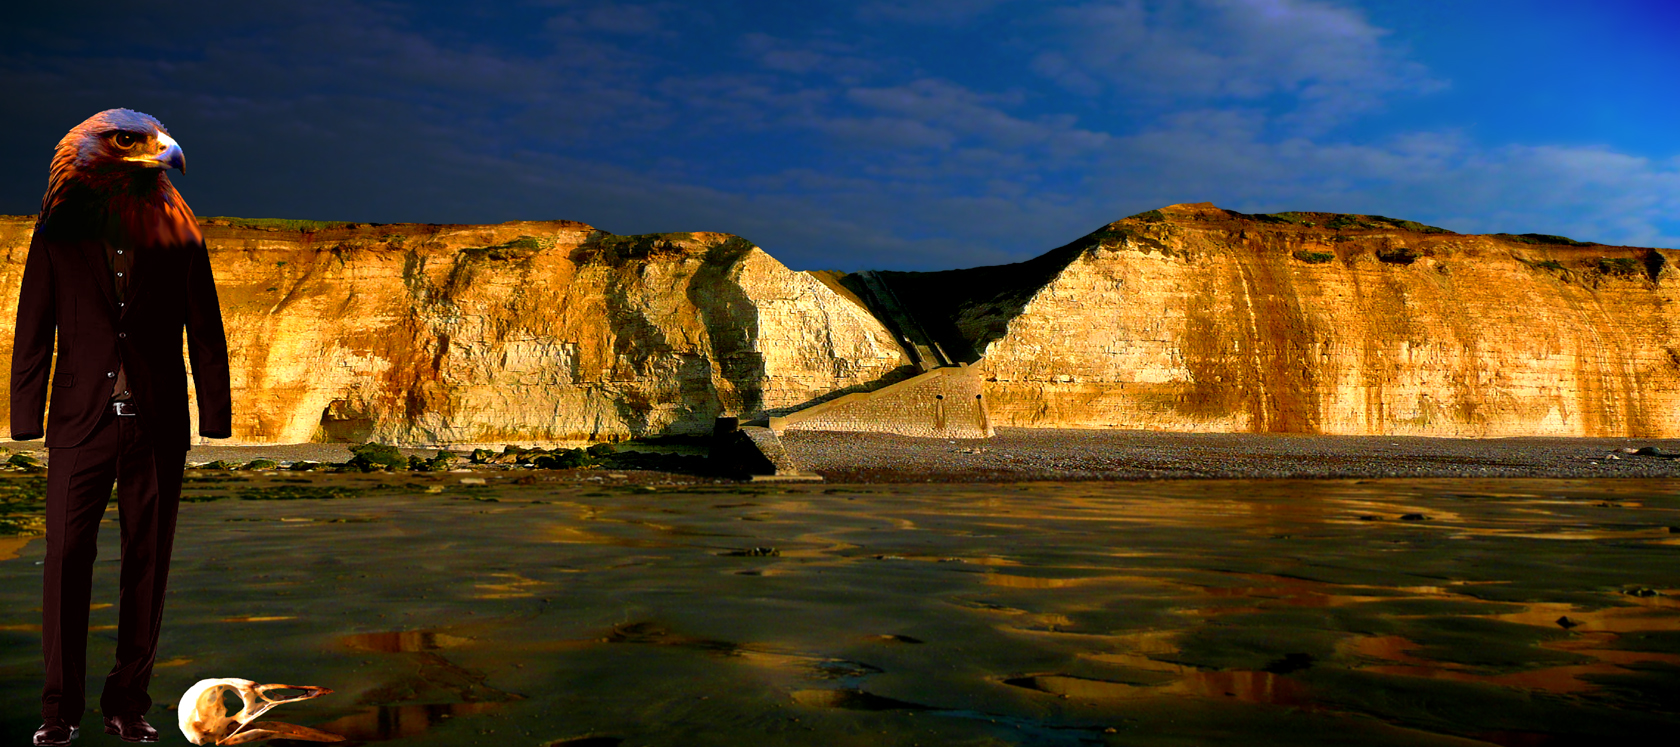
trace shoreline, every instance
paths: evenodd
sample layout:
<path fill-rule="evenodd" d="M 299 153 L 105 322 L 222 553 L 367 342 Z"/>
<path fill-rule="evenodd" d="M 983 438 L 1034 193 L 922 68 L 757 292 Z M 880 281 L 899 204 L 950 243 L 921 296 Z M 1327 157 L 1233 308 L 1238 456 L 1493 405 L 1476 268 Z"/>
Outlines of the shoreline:
<path fill-rule="evenodd" d="M 998 428 L 993 438 L 967 440 L 912 438 L 885 434 L 794 431 L 782 435 L 782 443 L 795 462 L 835 483 L 1072 481 L 1134 481 L 1178 479 L 1558 478 L 1680 478 L 1680 460 L 1667 457 L 1680 452 L 1680 439 L 1541 437 L 1466 439 L 1407 436 L 1343 436 L 1225 433 L 1175 433 L 1146 431 Z M 1665 456 L 1625 453 L 1653 447 Z"/>
<path fill-rule="evenodd" d="M 1680 439 L 1525 437 L 1485 439 L 1402 436 L 1364 436 L 1002 428 L 990 439 L 917 438 L 875 433 L 791 431 L 780 436 L 787 453 L 803 468 L 833 483 L 982 483 L 1034 481 L 1131 481 L 1200 479 L 1541 478 L 1680 478 Z M 285 463 L 302 461 L 343 462 L 352 457 L 348 442 L 262 445 L 195 444 L 187 456 L 188 466 L 220 461 L 240 463 L 263 457 Z M 586 468 L 573 470 L 540 470 L 546 473 L 575 473 L 579 480 L 604 472 L 670 476 L 682 480 L 718 480 L 720 476 L 640 470 Z M 46 449 L 37 442 L 19 442 L 11 451 L 46 459 Z M 462 464 L 475 470 L 529 469 L 497 464 Z M 403 454 L 430 456 L 438 449 L 401 447 Z M 645 451 L 673 452 L 672 447 L 654 446 Z M 636 444 L 618 444 L 622 451 L 637 451 Z M 1628 453 L 1653 448 L 1659 455 Z M 675 450 L 703 454 L 703 447 Z"/>

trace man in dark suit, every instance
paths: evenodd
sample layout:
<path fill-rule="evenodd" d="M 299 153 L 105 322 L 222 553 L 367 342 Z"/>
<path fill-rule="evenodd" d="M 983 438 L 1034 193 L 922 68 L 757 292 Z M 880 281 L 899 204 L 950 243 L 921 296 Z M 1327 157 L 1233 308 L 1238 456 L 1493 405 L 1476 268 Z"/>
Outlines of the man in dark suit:
<path fill-rule="evenodd" d="M 194 216 L 165 174 L 167 167 L 185 171 L 182 151 L 156 119 L 124 108 L 98 113 L 70 131 L 58 144 L 22 279 L 11 372 L 11 436 L 18 441 L 40 437 L 50 382 L 51 404 L 45 431 L 49 457 L 42 635 L 46 675 L 36 745 L 68 745 L 84 712 L 88 614 L 98 527 L 115 482 L 121 522 L 120 606 L 116 660 L 100 696 L 106 731 L 130 742 L 157 741 L 157 733 L 142 717 L 152 704 L 147 689 L 155 659 L 186 450 L 190 448 L 186 376 L 180 349 L 185 330 L 203 437 L 224 438 L 231 436 L 231 407 L 226 342 L 207 251 Z"/>

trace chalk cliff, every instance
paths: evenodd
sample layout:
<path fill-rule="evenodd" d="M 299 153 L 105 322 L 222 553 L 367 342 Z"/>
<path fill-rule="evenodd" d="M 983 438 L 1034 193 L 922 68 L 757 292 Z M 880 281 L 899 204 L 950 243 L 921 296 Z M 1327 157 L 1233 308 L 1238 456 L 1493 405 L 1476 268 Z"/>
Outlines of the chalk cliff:
<path fill-rule="evenodd" d="M 907 374 L 910 360 L 894 339 L 866 310 L 808 274 L 791 271 L 743 238 L 704 233 L 617 237 L 574 222 L 525 222 L 483 226 L 322 224 L 313 222 L 207 219 L 204 230 L 221 296 L 233 372 L 235 443 L 373 439 L 413 444 L 607 440 L 649 435 L 710 433 L 715 416 L 726 413 L 752 418 L 778 414 L 842 390 L 879 386 Z M 0 367 L 9 377 L 11 322 L 34 218 L 0 218 Z"/>
<path fill-rule="evenodd" d="M 1590 245 L 1548 236 L 1467 236 L 1388 217 L 1312 213 L 1244 215 L 1199 204 L 1171 206 L 1124 219 L 1026 263 L 940 272 L 877 272 L 867 277 L 791 271 L 743 239 L 718 233 L 615 236 L 575 222 L 512 223 L 489 226 L 336 224 L 208 219 L 204 227 L 222 297 L 234 372 L 235 443 L 373 439 L 412 444 L 601 440 L 665 434 L 704 434 L 719 413 L 762 419 L 847 392 L 876 390 L 911 374 L 927 357 L 975 363 L 989 425 L 1346 434 L 1680 436 L 1680 288 L 1673 250 Z M 0 371 L 9 366 L 11 323 L 33 218 L 0 218 Z M 891 296 L 891 313 L 865 308 Z"/>
<path fill-rule="evenodd" d="M 1591 245 L 1551 236 L 1461 235 L 1407 221 L 1371 216 L 1301 213 L 1245 215 L 1202 204 L 1172 206 L 1122 220 L 1034 260 L 1014 265 L 932 273 L 878 273 L 956 357 L 981 361 L 992 424 L 1003 426 L 1106 427 L 1174 430 L 1456 436 L 1562 435 L 1680 437 L 1680 287 L 1671 250 Z"/>

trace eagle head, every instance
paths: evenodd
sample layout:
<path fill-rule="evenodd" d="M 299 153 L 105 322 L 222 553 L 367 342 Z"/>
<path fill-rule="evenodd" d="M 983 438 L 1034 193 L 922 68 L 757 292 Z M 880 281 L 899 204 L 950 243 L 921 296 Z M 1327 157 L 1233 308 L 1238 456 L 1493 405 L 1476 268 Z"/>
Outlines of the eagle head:
<path fill-rule="evenodd" d="M 117 237 L 130 242 L 145 240 L 155 242 L 200 240 L 196 220 L 164 172 L 171 167 L 184 174 L 184 152 L 155 117 L 128 109 L 111 109 L 95 114 L 73 128 L 59 141 L 51 165 L 49 183 L 37 227 L 74 232 L 117 230 Z"/>
<path fill-rule="evenodd" d="M 85 175 L 133 170 L 174 168 L 184 174 L 184 153 L 157 118 L 128 109 L 110 109 L 94 115 L 68 132 L 58 145 L 57 155 L 73 168 Z"/>

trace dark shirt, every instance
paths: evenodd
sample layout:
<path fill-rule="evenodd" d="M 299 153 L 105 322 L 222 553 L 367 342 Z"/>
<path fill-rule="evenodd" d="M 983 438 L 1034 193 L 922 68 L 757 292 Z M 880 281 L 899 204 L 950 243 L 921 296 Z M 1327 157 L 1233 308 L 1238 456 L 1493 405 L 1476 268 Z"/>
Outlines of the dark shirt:
<path fill-rule="evenodd" d="M 120 247 L 106 242 L 108 265 L 113 275 L 115 295 L 118 301 L 118 314 L 120 315 L 126 303 L 126 291 L 133 264 L 132 248 Z M 130 400 L 132 395 L 128 388 L 125 371 L 119 359 L 117 375 L 114 381 L 111 400 Z"/>

